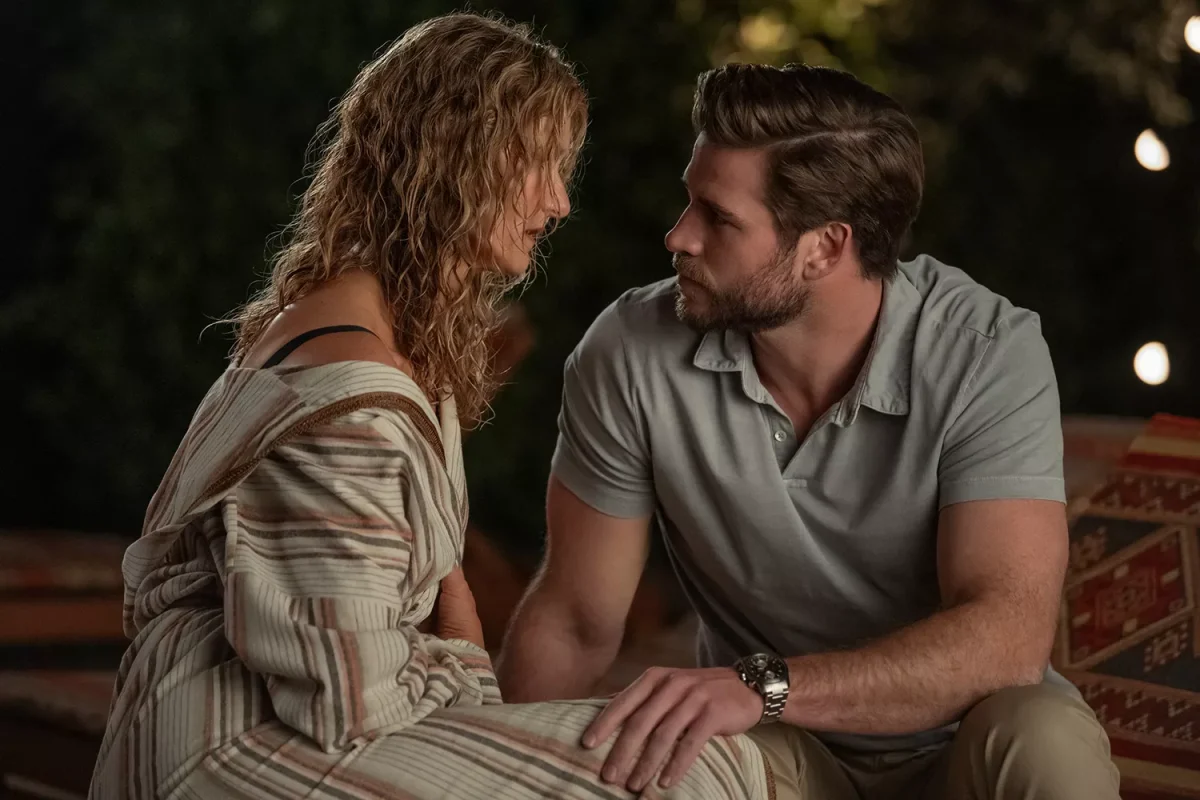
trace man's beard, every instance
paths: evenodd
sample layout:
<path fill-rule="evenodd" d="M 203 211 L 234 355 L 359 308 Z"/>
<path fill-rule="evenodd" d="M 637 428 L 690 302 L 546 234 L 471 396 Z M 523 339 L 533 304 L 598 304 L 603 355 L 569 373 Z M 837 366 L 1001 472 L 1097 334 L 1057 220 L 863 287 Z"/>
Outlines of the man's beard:
<path fill-rule="evenodd" d="M 771 261 L 733 287 L 719 291 L 702 281 L 692 257 L 674 254 L 673 265 L 679 275 L 702 287 L 708 301 L 706 309 L 689 308 L 680 290 L 676 292 L 676 311 L 679 319 L 695 330 L 702 332 L 723 329 L 730 329 L 751 333 L 777 328 L 802 316 L 807 304 L 809 288 L 798 281 L 792 273 L 793 251 L 776 253 Z"/>

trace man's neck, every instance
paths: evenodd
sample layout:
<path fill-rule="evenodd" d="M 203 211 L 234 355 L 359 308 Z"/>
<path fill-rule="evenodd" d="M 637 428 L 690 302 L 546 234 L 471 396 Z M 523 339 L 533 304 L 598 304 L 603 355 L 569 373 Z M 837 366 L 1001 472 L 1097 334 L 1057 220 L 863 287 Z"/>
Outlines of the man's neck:
<path fill-rule="evenodd" d="M 792 409 L 802 407 L 810 423 L 843 397 L 854 384 L 866 360 L 882 306 L 883 284 L 879 281 L 862 279 L 856 276 L 819 294 L 815 291 L 801 317 L 779 328 L 754 334 L 751 339 L 756 368 L 764 385 L 792 417 Z"/>

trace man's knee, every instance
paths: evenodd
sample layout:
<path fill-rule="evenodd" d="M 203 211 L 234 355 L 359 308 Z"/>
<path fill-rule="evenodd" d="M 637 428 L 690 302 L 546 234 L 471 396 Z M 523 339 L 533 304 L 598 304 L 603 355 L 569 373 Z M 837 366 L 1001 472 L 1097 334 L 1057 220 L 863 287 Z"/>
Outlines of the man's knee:
<path fill-rule="evenodd" d="M 1006 688 L 987 697 L 970 710 L 963 720 L 958 733 L 958 737 L 1011 741 L 1018 738 L 1031 741 L 1050 742 L 1060 740 L 1062 734 L 1073 735 L 1087 734 L 1103 736 L 1103 730 L 1089 709 L 1064 690 L 1046 684 Z"/>
<path fill-rule="evenodd" d="M 1064 690 L 1053 686 L 1035 685 L 1004 689 L 986 698 L 969 711 L 959 727 L 952 750 L 952 758 L 956 763 L 949 771 L 975 785 L 977 793 L 993 797 L 1012 796 L 1012 788 L 1034 786 L 1081 785 L 1078 776 L 1088 776 L 1082 783 L 1111 793 L 1097 796 L 1116 796 L 1117 772 L 1111 761 L 1107 735 L 1093 713 L 1081 700 Z M 1000 787 L 1009 783 L 1008 791 Z"/>

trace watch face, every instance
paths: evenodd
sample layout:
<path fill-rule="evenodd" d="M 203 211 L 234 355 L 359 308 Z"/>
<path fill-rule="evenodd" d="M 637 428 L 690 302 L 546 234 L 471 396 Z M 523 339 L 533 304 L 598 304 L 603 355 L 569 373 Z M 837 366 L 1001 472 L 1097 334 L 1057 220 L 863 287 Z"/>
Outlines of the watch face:
<path fill-rule="evenodd" d="M 779 681 L 786 681 L 788 672 L 787 664 L 783 659 L 766 654 L 756 654 L 746 658 L 743 662 L 749 672 L 753 673 L 753 677 L 766 682 Z"/>
<path fill-rule="evenodd" d="M 782 691 L 788 687 L 788 671 L 786 662 L 782 658 L 766 656 L 763 659 L 762 684 L 765 691 L 772 692 Z"/>
<path fill-rule="evenodd" d="M 759 653 L 744 657 L 737 662 L 737 669 L 742 680 L 762 696 L 764 703 L 762 722 L 776 722 L 780 717 L 789 692 L 788 669 L 787 662 L 777 656 Z"/>

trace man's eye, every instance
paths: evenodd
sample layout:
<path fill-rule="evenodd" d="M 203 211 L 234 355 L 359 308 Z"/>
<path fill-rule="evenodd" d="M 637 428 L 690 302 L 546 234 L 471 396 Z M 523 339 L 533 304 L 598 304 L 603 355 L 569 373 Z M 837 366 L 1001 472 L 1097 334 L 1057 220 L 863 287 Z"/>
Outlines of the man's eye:
<path fill-rule="evenodd" d="M 728 220 L 712 208 L 706 205 L 702 207 L 707 217 L 717 225 L 726 225 L 730 224 Z"/>

